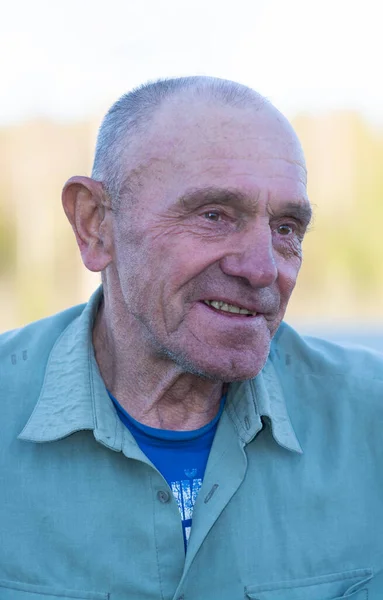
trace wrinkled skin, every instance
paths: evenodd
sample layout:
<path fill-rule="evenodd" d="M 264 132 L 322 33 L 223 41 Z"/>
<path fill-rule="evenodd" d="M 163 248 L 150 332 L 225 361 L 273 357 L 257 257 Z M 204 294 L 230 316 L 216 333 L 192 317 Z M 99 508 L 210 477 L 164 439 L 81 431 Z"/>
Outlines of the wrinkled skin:
<path fill-rule="evenodd" d="M 198 427 L 208 421 L 216 410 L 223 382 L 248 379 L 258 374 L 267 359 L 271 340 L 283 317 L 301 265 L 302 255 L 301 245 L 310 216 L 310 207 L 306 193 L 306 170 L 301 148 L 291 127 L 275 108 L 266 105 L 262 109 L 228 107 L 200 100 L 192 104 L 183 96 L 160 107 L 146 134 L 131 151 L 130 161 L 136 162 L 137 196 L 133 204 L 122 202 L 118 210 L 109 214 L 103 225 L 110 233 L 110 257 L 104 269 L 105 303 L 96 324 L 94 339 L 97 359 L 104 379 L 134 416 L 151 425 L 172 428 L 190 428 L 184 396 L 195 399 L 189 403 L 202 415 Z M 233 315 L 215 310 L 205 304 L 205 300 L 221 300 L 255 312 L 257 316 Z M 140 410 L 127 389 L 131 384 L 143 399 Z M 169 415 L 172 410 L 177 413 L 178 402 L 184 407 L 173 422 Z"/>

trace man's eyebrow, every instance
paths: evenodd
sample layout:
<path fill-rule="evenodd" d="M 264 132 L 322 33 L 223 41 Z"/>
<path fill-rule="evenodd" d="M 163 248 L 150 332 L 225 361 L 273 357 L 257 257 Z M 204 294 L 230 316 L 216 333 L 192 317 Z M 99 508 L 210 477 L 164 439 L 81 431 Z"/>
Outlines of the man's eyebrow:
<path fill-rule="evenodd" d="M 177 204 L 187 210 L 192 210 L 210 203 L 215 203 L 223 205 L 231 205 L 246 211 L 251 214 L 255 214 L 258 208 L 257 201 L 250 198 L 246 195 L 237 190 L 231 190 L 226 188 L 208 187 L 190 190 L 178 199 Z M 269 206 L 269 213 L 275 217 L 292 217 L 300 221 L 307 226 L 310 224 L 312 217 L 312 209 L 310 203 L 306 200 L 299 202 L 288 202 L 276 211 L 272 211 Z"/>
<path fill-rule="evenodd" d="M 274 217 L 280 218 L 281 217 L 291 217 L 296 219 L 306 226 L 308 226 L 312 220 L 313 212 L 311 206 L 309 202 L 306 201 L 303 203 L 296 202 L 287 204 L 275 211 L 271 210 L 269 206 L 269 213 Z"/>
<path fill-rule="evenodd" d="M 177 204 L 187 210 L 192 210 L 206 204 L 213 203 L 235 206 L 246 210 L 250 212 L 255 212 L 257 208 L 257 203 L 252 200 L 247 196 L 236 190 L 231 190 L 226 188 L 208 187 L 191 190 L 187 192 L 178 199 Z"/>

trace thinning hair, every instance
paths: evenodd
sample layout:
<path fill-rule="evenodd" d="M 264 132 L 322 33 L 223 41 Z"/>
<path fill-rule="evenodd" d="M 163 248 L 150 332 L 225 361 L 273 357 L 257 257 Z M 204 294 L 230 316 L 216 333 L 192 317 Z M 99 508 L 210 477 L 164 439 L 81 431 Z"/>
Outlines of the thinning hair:
<path fill-rule="evenodd" d="M 239 107 L 253 105 L 257 108 L 261 108 L 267 101 L 264 97 L 250 88 L 238 83 L 228 80 L 203 76 L 192 76 L 179 78 L 161 79 L 143 84 L 124 95 L 114 103 L 105 116 L 100 127 L 97 139 L 95 155 L 92 171 L 92 178 L 102 182 L 104 187 L 110 198 L 114 208 L 118 208 L 122 196 L 128 196 L 134 194 L 134 188 L 129 181 L 129 167 L 123 159 L 127 150 L 136 136 L 144 136 L 157 109 L 167 100 L 176 95 L 186 91 L 190 93 L 191 101 L 199 97 L 206 97 L 230 106 Z"/>

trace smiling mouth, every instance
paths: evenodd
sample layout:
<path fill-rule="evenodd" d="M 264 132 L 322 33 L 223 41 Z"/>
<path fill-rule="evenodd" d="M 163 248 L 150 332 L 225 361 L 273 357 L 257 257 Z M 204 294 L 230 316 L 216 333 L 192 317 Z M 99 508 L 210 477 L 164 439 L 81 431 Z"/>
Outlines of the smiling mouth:
<path fill-rule="evenodd" d="M 203 300 L 203 303 L 209 307 L 217 311 L 228 313 L 232 315 L 239 315 L 249 317 L 255 317 L 259 313 L 249 311 L 249 310 L 238 306 L 221 301 L 215 300 Z"/>

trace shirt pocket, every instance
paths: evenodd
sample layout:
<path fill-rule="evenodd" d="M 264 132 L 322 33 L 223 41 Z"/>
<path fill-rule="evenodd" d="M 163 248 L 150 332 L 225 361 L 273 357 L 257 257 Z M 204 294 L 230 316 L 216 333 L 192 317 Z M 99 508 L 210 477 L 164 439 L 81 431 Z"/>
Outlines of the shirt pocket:
<path fill-rule="evenodd" d="M 0 580 L 0 600 L 110 600 L 110 594 L 101 592 L 79 591 L 42 586 L 31 584 Z"/>
<path fill-rule="evenodd" d="M 245 598 L 249 600 L 338 600 L 342 599 L 359 600 L 368 600 L 368 592 L 364 589 L 360 589 L 360 586 L 371 579 L 373 574 L 372 569 L 366 568 L 339 573 L 335 573 L 317 577 L 297 580 L 285 581 L 270 584 L 258 585 L 250 585 L 245 587 Z"/>

